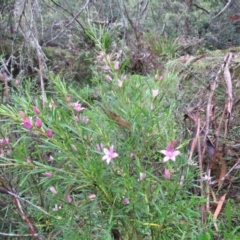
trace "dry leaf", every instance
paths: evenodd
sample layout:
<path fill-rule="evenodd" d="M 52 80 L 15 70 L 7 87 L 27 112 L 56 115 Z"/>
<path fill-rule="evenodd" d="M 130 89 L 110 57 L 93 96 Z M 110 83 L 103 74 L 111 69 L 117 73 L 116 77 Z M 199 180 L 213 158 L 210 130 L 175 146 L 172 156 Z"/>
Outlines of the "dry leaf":
<path fill-rule="evenodd" d="M 118 125 L 125 128 L 130 129 L 131 129 L 131 127 L 130 123 L 125 120 L 121 117 L 115 113 L 111 111 L 109 111 L 109 118 L 117 122 Z"/>
<path fill-rule="evenodd" d="M 219 214 L 221 210 L 226 197 L 226 192 L 219 200 L 218 204 L 213 216 L 214 225 L 216 229 L 217 231 L 218 229 L 218 227 L 216 221 Z"/>
<path fill-rule="evenodd" d="M 99 103 L 99 105 L 104 112 L 111 120 L 116 121 L 119 126 L 126 128 L 130 130 L 131 128 L 131 124 L 121 117 L 115 113 L 111 111 L 107 110 L 101 105 Z"/>
<path fill-rule="evenodd" d="M 219 153 L 217 153 L 216 156 L 218 158 L 220 167 L 221 168 L 220 173 L 220 175 L 218 181 L 218 187 L 220 187 L 223 181 L 222 179 L 225 177 L 226 173 L 226 164 L 221 154 Z"/>

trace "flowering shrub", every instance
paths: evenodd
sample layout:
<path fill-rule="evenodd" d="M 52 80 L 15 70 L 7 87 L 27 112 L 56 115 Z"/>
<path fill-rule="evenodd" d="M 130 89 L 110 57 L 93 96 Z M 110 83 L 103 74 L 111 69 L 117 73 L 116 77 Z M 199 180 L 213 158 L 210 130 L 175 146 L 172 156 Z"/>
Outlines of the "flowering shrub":
<path fill-rule="evenodd" d="M 183 221 L 187 211 L 191 211 L 198 217 L 196 206 L 198 197 L 188 196 L 188 185 L 195 176 L 189 171 L 180 171 L 180 169 L 194 168 L 188 165 L 181 147 L 181 142 L 173 141 L 178 138 L 173 111 L 175 102 L 171 97 L 174 93 L 174 87 L 177 79 L 174 75 L 166 76 L 160 82 L 150 77 L 133 76 L 125 75 L 121 71 L 121 63 L 114 60 L 104 52 L 100 52 L 97 58 L 98 64 L 103 66 L 101 75 L 106 78 L 100 80 L 100 74 L 96 74 L 94 82 L 98 82 L 95 88 L 79 88 L 68 86 L 59 77 L 54 77 L 52 84 L 55 91 L 41 109 L 29 99 L 24 101 L 16 94 L 13 100 L 13 107 L 1 105 L 0 114 L 7 120 L 2 124 L 2 129 L 9 129 L 3 139 L 11 139 L 3 142 L 1 163 L 6 166 L 1 178 L 5 183 L 7 189 L 16 189 L 16 193 L 22 192 L 31 204 L 31 222 L 43 235 L 60 231 L 64 239 L 71 234 L 78 234 L 88 239 L 108 239 L 112 236 L 114 231 L 118 231 L 123 239 L 159 239 L 164 233 L 167 240 L 189 230 L 185 224 L 181 224 L 172 232 L 167 231 L 177 222 Z M 100 101 L 92 101 L 89 95 L 98 93 Z M 48 226 L 41 225 L 40 220 L 46 218 L 52 223 Z M 184 174 L 185 184 L 180 184 L 179 180 Z M 8 181 L 9 173 L 12 177 L 12 182 Z M 167 144 L 167 149 L 162 151 Z M 35 102 L 41 102 L 40 98 Z"/>

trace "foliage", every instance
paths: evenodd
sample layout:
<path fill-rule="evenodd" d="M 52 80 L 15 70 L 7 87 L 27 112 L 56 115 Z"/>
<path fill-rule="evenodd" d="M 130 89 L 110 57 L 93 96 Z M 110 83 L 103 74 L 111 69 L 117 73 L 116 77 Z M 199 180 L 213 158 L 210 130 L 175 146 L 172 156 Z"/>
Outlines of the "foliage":
<path fill-rule="evenodd" d="M 200 222 L 198 209 L 201 198 L 191 194 L 194 167 L 187 165 L 184 153 L 176 158 L 176 162 L 163 163 L 160 150 L 165 148 L 168 143 L 177 137 L 175 127 L 173 110 L 176 106 L 173 98 L 177 79 L 173 74 L 161 81 L 156 81 L 150 78 L 137 76 L 126 76 L 119 86 L 120 71 L 114 69 L 114 63 L 110 61 L 112 81 L 108 82 L 106 78 L 102 78 L 97 75 L 94 81 L 98 83 L 95 90 L 91 90 L 87 87 L 80 89 L 69 87 L 59 78 L 52 76 L 51 80 L 54 90 L 49 96 L 44 108 L 40 104 L 41 100 L 29 92 L 31 82 L 27 83 L 28 87 L 18 86 L 18 90 L 21 94 L 15 93 L 12 100 L 13 106 L 1 105 L 0 112 L 2 119 L 2 134 L 5 139 L 10 138 L 10 143 L 5 149 L 1 158 L 2 171 L 1 180 L 10 190 L 12 185 L 21 197 L 33 203 L 28 207 L 23 200 L 22 205 L 34 219 L 32 220 L 41 231 L 43 235 L 54 235 L 57 231 L 64 240 L 68 236 L 72 236 L 74 240 L 79 236 L 90 239 L 109 239 L 114 232 L 118 232 L 126 239 L 157 238 L 161 235 L 167 238 L 177 237 L 183 234 L 187 236 L 190 228 L 196 237 L 198 230 L 197 225 L 185 225 L 188 215 Z M 110 160 L 109 164 L 101 160 L 103 156 L 103 144 L 106 149 L 112 145 L 119 156 Z M 91 96 L 96 90 L 101 102 L 91 100 Z M 19 228 L 19 222 L 10 228 L 15 232 Z M 8 222 L 2 225 L 2 229 L 8 229 Z M 118 119 L 111 117 L 112 112 L 118 115 Z M 163 173 L 167 167 L 171 176 Z M 7 181 L 9 176 L 12 180 L 11 187 Z M 184 184 L 179 184 L 180 179 L 184 176 Z M 123 124 L 124 120 L 130 124 L 130 128 Z M 54 135 L 49 135 L 47 129 L 51 129 Z M 109 56 L 103 55 L 106 62 Z M 42 120 L 40 126 L 36 119 Z M 11 206 L 5 207 L 7 213 Z M 179 150 L 183 150 L 183 146 L 179 145 Z M 153 90 L 159 90 L 153 94 Z"/>
<path fill-rule="evenodd" d="M 184 138 L 182 119 L 184 107 L 190 106 L 203 91 L 198 90 L 207 84 L 205 79 L 209 77 L 204 64 L 204 69 L 193 70 L 194 63 L 199 64 L 199 57 L 175 58 L 185 53 L 204 52 L 210 49 L 227 47 L 229 35 L 233 45 L 239 44 L 239 25 L 234 12 L 239 5 L 236 1 L 221 15 L 216 15 L 224 6 L 224 1 L 141 1 L 131 0 L 127 6 L 125 1 L 78 1 L 49 1 L 41 2 L 36 0 L 31 3 L 5 1 L 7 8 L 2 8 L 1 27 L 9 24 L 11 31 L 4 28 L 3 34 L 5 39 L 11 39 L 11 55 L 2 53 L 0 79 L 5 85 L 5 101 L 0 106 L 1 125 L 0 130 L 0 180 L 1 230 L 0 235 L 30 237 L 38 239 L 199 239 L 238 239 L 240 230 L 236 223 L 240 220 L 237 211 L 238 203 L 229 200 L 217 221 L 210 208 L 206 215 L 204 207 L 209 203 L 210 179 L 202 176 L 202 168 L 188 161 L 189 139 Z M 59 53 L 59 48 L 64 48 L 76 58 L 75 62 L 67 61 L 64 69 L 60 68 L 66 77 L 65 71 L 74 71 L 74 66 L 83 66 L 82 61 L 89 63 L 86 72 L 91 69 L 91 80 L 84 85 L 77 84 L 86 80 L 86 75 L 78 75 L 75 79 L 63 78 L 55 74 L 63 55 L 59 54 L 57 59 L 52 62 L 53 69 L 49 69 L 48 58 L 52 52 L 44 53 L 44 45 L 50 46 Z M 220 89 L 214 107 L 223 100 L 225 87 Z M 8 94 L 6 86 L 11 78 L 12 92 Z M 26 77 L 28 71 L 37 75 L 36 79 Z M 15 10 L 9 16 L 9 23 L 6 14 L 11 7 Z M 83 60 L 78 58 L 79 54 L 85 56 Z M 216 193 L 221 194 L 223 189 L 218 189 Z M 21 18 L 21 28 L 17 25 Z M 3 78 L 8 73 L 9 79 Z"/>

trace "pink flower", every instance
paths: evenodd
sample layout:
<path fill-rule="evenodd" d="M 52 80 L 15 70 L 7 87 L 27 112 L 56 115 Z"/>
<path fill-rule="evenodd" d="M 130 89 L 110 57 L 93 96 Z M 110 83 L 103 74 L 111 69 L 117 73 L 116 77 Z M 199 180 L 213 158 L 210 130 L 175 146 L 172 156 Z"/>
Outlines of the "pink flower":
<path fill-rule="evenodd" d="M 180 151 L 176 150 L 174 150 L 172 146 L 173 144 L 173 142 L 171 146 L 171 144 L 168 145 L 166 150 L 161 150 L 160 152 L 164 154 L 165 156 L 163 160 L 163 162 L 166 162 L 170 160 L 170 159 L 174 161 L 175 161 L 176 155 L 177 157 L 180 153 Z"/>
<path fill-rule="evenodd" d="M 96 198 L 96 194 L 90 194 L 89 196 L 88 194 L 88 199 L 92 201 L 93 200 Z"/>
<path fill-rule="evenodd" d="M 23 119 L 23 123 L 22 123 L 24 128 L 28 129 L 28 130 L 32 129 L 33 125 L 31 121 L 31 120 L 24 116 Z"/>
<path fill-rule="evenodd" d="M 114 70 L 119 70 L 120 66 L 120 65 L 119 61 L 115 61 L 114 64 Z"/>
<path fill-rule="evenodd" d="M 106 58 L 108 63 L 110 63 L 111 59 L 110 55 L 108 54 L 107 53 Z"/>
<path fill-rule="evenodd" d="M 102 67 L 104 69 L 102 70 L 109 71 L 110 69 L 110 67 L 106 65 Z"/>
<path fill-rule="evenodd" d="M 50 186 L 50 190 L 55 196 L 57 193 L 56 189 L 52 186 L 51 188 Z"/>
<path fill-rule="evenodd" d="M 121 80 L 125 80 L 127 77 L 127 75 L 122 74 L 121 76 Z"/>
<path fill-rule="evenodd" d="M 134 159 L 135 157 L 134 153 L 131 153 L 130 155 L 130 159 Z"/>
<path fill-rule="evenodd" d="M 110 82 L 112 81 L 112 77 L 108 74 L 106 76 L 107 81 Z"/>
<path fill-rule="evenodd" d="M 61 209 L 63 207 L 59 206 L 59 208 L 57 204 L 55 204 L 55 208 L 54 206 L 53 211 L 57 211 Z"/>
<path fill-rule="evenodd" d="M 103 151 L 104 146 L 101 142 L 100 144 L 96 144 L 96 149 L 99 151 Z"/>
<path fill-rule="evenodd" d="M 152 90 L 152 95 L 154 99 L 159 93 L 159 90 L 157 88 L 156 90 Z"/>
<path fill-rule="evenodd" d="M 121 89 L 123 85 L 123 83 L 124 81 L 119 79 L 118 80 L 118 85 Z"/>
<path fill-rule="evenodd" d="M 162 81 L 164 77 L 161 75 L 160 78 L 158 74 L 156 74 L 155 77 L 155 81 Z"/>
<path fill-rule="evenodd" d="M 125 205 L 131 204 L 130 203 L 130 199 L 128 198 L 124 198 L 123 203 Z"/>
<path fill-rule="evenodd" d="M 45 177 L 50 178 L 52 177 L 52 173 L 48 172 L 43 173 L 45 174 Z"/>
<path fill-rule="evenodd" d="M 87 125 L 89 121 L 89 117 L 81 116 L 80 115 L 78 119 L 80 119 L 78 120 Z"/>
<path fill-rule="evenodd" d="M 69 93 L 65 99 L 66 101 L 67 102 L 69 103 L 72 102 L 72 97 Z"/>
<path fill-rule="evenodd" d="M 51 138 L 53 135 L 53 133 L 51 129 L 48 129 L 46 133 L 47 135 L 47 137 Z"/>
<path fill-rule="evenodd" d="M 0 145 L 9 145 L 10 143 L 10 142 L 9 138 L 3 138 L 1 139 L 0 140 Z"/>
<path fill-rule="evenodd" d="M 171 175 L 171 173 L 169 169 L 165 168 L 164 171 L 164 176 L 166 179 L 170 179 Z"/>
<path fill-rule="evenodd" d="M 146 173 L 144 173 L 140 172 L 140 176 L 138 180 L 139 181 L 141 181 L 145 179 L 146 177 Z"/>
<path fill-rule="evenodd" d="M 20 83 L 20 82 L 17 78 L 15 81 L 16 86 L 17 85 L 21 84 Z"/>
<path fill-rule="evenodd" d="M 105 54 L 105 52 L 104 51 L 100 51 L 98 57 L 97 55 L 97 59 L 103 59 L 103 58 Z"/>
<path fill-rule="evenodd" d="M 48 162 L 51 163 L 53 163 L 54 159 L 55 158 L 51 155 L 50 154 Z"/>
<path fill-rule="evenodd" d="M 71 203 L 72 201 L 72 199 L 70 195 L 67 195 L 66 198 L 67 202 Z"/>
<path fill-rule="evenodd" d="M 43 127 L 42 126 L 42 121 L 38 118 L 36 118 L 35 125 L 39 128 Z"/>
<path fill-rule="evenodd" d="M 34 105 L 33 110 L 35 113 L 35 114 L 39 115 L 37 114 L 40 114 L 40 110 L 35 106 Z"/>
<path fill-rule="evenodd" d="M 78 112 L 79 112 L 85 109 L 86 108 L 82 107 L 81 103 L 80 105 L 78 101 L 76 103 L 72 103 L 72 105 L 75 111 Z"/>
<path fill-rule="evenodd" d="M 118 153 L 114 152 L 114 149 L 113 144 L 109 149 L 105 148 L 104 147 L 103 151 L 105 154 L 102 158 L 102 160 L 106 161 L 108 165 L 110 163 L 111 159 L 115 158 L 119 156 Z"/>

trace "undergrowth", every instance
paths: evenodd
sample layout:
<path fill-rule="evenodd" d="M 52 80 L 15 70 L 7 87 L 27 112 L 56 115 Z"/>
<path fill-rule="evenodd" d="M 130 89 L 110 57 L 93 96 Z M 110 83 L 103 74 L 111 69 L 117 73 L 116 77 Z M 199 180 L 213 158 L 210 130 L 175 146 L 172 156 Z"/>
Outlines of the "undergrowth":
<path fill-rule="evenodd" d="M 126 75 L 121 69 L 121 63 L 112 60 L 111 55 L 101 51 L 97 57 L 98 68 L 93 79 L 92 87 L 79 87 L 69 84 L 56 76 L 51 76 L 51 92 L 47 92 L 47 102 L 42 103 L 42 98 L 31 91 L 31 80 L 16 86 L 18 91 L 12 94 L 10 103 L 0 105 L 1 127 L 1 201 L 1 232 L 8 236 L 16 234 L 22 235 L 30 233 L 30 237 L 38 239 L 43 236 L 47 239 L 161 239 L 215 239 L 213 223 L 211 213 L 204 223 L 202 219 L 202 204 L 206 202 L 205 198 L 199 194 L 199 181 L 206 181 L 203 179 L 197 180 L 198 172 L 198 164 L 188 164 L 187 147 L 189 139 L 183 140 L 178 122 L 183 117 L 177 110 L 179 106 L 178 98 L 179 92 L 177 75 L 171 70 L 163 76 L 153 76 Z M 231 204 L 228 204 L 228 228 L 220 229 L 220 236 L 225 233 L 226 239 L 236 235 L 237 229 L 232 225 Z"/>

